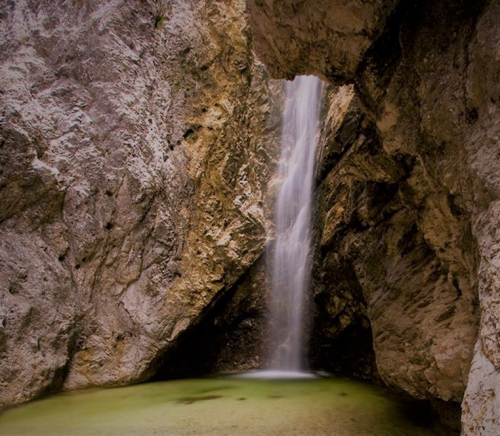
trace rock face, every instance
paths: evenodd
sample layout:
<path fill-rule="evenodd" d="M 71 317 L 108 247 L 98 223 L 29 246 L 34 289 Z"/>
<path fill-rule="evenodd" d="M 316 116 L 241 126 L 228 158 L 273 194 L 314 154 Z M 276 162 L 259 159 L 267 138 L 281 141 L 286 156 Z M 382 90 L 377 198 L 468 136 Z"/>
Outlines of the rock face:
<path fill-rule="evenodd" d="M 316 337 L 326 336 L 324 342 L 339 352 L 338 337 L 348 334 L 352 343 L 353 330 L 362 338 L 367 337 L 371 326 L 378 373 L 385 383 L 418 398 L 440 398 L 446 401 L 461 401 L 470 365 L 472 345 L 475 339 L 477 318 L 474 283 L 469 281 L 475 276 L 472 241 L 461 240 L 470 234 L 470 225 L 465 215 L 444 192 L 437 196 L 435 186 L 423 185 L 417 199 L 412 175 L 419 170 L 419 165 L 412 155 L 391 155 L 383 150 L 374 127 L 359 110 L 353 90 L 350 86 L 332 94 L 330 106 L 338 112 L 326 119 L 323 157 L 319 175 L 317 226 L 320 230 L 315 271 L 316 282 L 314 288 L 318 316 Z M 357 360 L 370 358 L 370 348 L 359 351 Z M 356 369 L 369 375 L 370 364 L 367 360 L 365 367 Z M 435 199 L 427 209 L 424 200 L 431 196 Z M 335 364 L 340 364 L 339 356 L 335 356 Z M 431 206 L 438 210 L 430 213 Z"/>
<path fill-rule="evenodd" d="M 0 404 L 21 402 L 51 390 L 131 383 L 180 369 L 215 371 L 259 365 L 264 331 L 261 254 L 264 250 L 268 185 L 274 161 L 278 117 L 270 97 L 280 91 L 253 55 L 243 1 L 174 0 L 56 1 L 9 0 L 0 4 Z M 255 48 L 276 78 L 312 72 L 335 84 L 327 90 L 318 164 L 316 225 L 317 249 L 314 255 L 314 327 L 312 356 L 317 366 L 380 378 L 388 385 L 418 398 L 462 404 L 463 435 L 500 434 L 499 252 L 500 142 L 500 8 L 495 1 L 424 1 L 246 0 Z"/>
<path fill-rule="evenodd" d="M 316 237 L 312 276 L 313 280 L 313 330 L 311 348 L 311 361 L 314 366 L 322 370 L 337 372 L 343 372 L 363 378 L 372 378 L 376 376 L 371 328 L 367 313 L 367 304 L 346 249 L 342 254 L 340 241 L 356 226 L 360 227 L 357 222 L 356 202 L 364 191 L 367 184 L 360 180 L 353 180 L 352 174 L 345 171 L 341 159 L 356 141 L 361 142 L 363 116 L 358 107 L 354 91 L 352 86 L 335 87 L 329 86 L 324 93 L 323 124 L 317 152 L 316 182 L 318 186 L 315 193 L 316 205 L 316 221 L 314 225 Z M 356 190 L 356 198 L 349 199 L 345 194 L 353 189 L 348 186 L 358 186 L 363 188 Z M 351 215 L 354 226 L 350 225 Z"/>
<path fill-rule="evenodd" d="M 318 74 L 324 77 L 339 76 L 353 78 L 365 54 L 372 44 L 382 33 L 390 15 L 394 11 L 397 1 L 370 0 L 366 1 L 361 0 L 334 2 L 316 2 L 312 8 L 310 2 L 303 0 L 250 0 L 247 5 L 253 30 L 255 48 L 273 75 L 281 77 L 293 78 L 297 74 Z M 279 38 L 274 37 L 278 28 L 280 33 Z"/>
<path fill-rule="evenodd" d="M 370 2 L 312 2 L 247 0 L 258 53 L 276 76 L 283 77 L 304 73 L 315 73 L 334 82 L 352 82 L 360 111 L 353 136 L 335 130 L 324 149 L 328 167 L 321 170 L 318 212 L 319 252 L 316 256 L 316 299 L 319 312 L 335 315 L 323 337 L 335 338 L 351 324 L 370 320 L 378 372 L 386 383 L 421 398 L 435 398 L 460 402 L 463 397 L 462 429 L 463 435 L 487 435 L 500 433 L 498 382 L 500 376 L 498 252 L 498 201 L 500 190 L 498 179 L 500 46 L 499 5 L 493 1 L 469 3 L 459 1 L 429 2 Z M 355 28 L 359 20 L 343 21 L 354 9 L 363 7 L 356 17 L 371 14 L 358 31 L 364 38 L 346 32 L 347 43 L 325 45 L 323 32 L 315 33 L 315 29 Z M 356 123 L 353 109 L 346 109 L 343 123 Z M 322 47 L 319 62 L 312 48 L 316 43 Z M 298 12 L 307 10 L 325 11 L 321 14 Z M 327 10 L 342 12 L 330 15 Z M 311 56 L 300 56 L 310 50 Z M 354 130 L 347 124 L 346 132 Z"/>
<path fill-rule="evenodd" d="M 161 369 L 154 375 L 157 379 L 198 375 L 203 376 L 207 374 L 239 372 L 261 367 L 265 364 L 266 354 L 266 342 L 268 327 L 267 290 L 269 286 L 266 271 L 265 255 L 247 271 L 229 291 L 204 310 L 210 314 L 202 318 L 200 324 L 182 333 L 176 342 L 154 365 Z"/>
<path fill-rule="evenodd" d="M 266 72 L 253 58 L 242 2 L 101 0 L 85 1 L 3 1 L 0 7 L 0 99 L 0 403 L 21 402 L 50 390 L 129 383 L 153 376 L 162 357 L 175 345 L 180 333 L 196 327 L 216 299 L 228 291 L 261 255 L 265 241 L 265 197 L 274 157 L 272 146 L 276 127 Z"/>

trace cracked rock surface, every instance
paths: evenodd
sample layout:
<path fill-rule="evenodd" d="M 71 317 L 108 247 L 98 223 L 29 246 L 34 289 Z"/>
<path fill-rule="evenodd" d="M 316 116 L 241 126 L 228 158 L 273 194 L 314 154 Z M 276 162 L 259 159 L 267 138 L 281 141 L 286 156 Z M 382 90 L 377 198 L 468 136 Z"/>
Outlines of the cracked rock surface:
<path fill-rule="evenodd" d="M 320 180 L 318 213 L 321 253 L 316 256 L 319 276 L 316 300 L 321 303 L 318 310 L 335 315 L 324 335 L 332 339 L 357 319 L 370 319 L 377 370 L 386 383 L 418 397 L 462 402 L 462 435 L 487 435 L 500 433 L 499 376 L 500 372 L 498 251 L 499 205 L 499 110 L 500 44 L 499 7 L 496 1 L 482 1 L 472 4 L 462 1 L 385 2 L 297 1 L 247 0 L 257 53 L 277 78 L 306 73 L 316 74 L 337 84 L 352 83 L 363 120 L 356 136 L 345 143 L 331 138 L 328 156 L 332 171 L 325 170 Z M 360 22 L 361 30 L 343 33 L 344 41 L 335 40 L 334 30 L 342 26 L 353 31 Z M 356 10 L 356 18 L 348 18 Z"/>
<path fill-rule="evenodd" d="M 243 2 L 102 0 L 88 1 L 2 1 L 0 17 L 0 403 L 6 404 L 24 401 L 51 390 L 131 383 L 149 378 L 157 369 L 153 364 L 174 345 L 180 333 L 191 328 L 218 295 L 228 290 L 262 253 L 265 240 L 267 184 L 274 160 L 273 139 L 276 128 L 267 73 L 251 52 Z"/>

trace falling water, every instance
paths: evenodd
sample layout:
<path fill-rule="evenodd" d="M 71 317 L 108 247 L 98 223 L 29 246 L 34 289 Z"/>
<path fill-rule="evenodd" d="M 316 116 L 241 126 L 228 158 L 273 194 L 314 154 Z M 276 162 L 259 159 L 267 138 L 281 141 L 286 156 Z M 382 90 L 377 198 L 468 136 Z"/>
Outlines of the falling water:
<path fill-rule="evenodd" d="M 321 81 L 313 76 L 300 76 L 286 85 L 286 101 L 283 114 L 281 146 L 281 157 L 279 167 L 281 185 L 277 198 L 275 221 L 276 236 L 272 269 L 271 318 L 272 319 L 270 361 L 273 369 L 283 371 L 299 371 L 304 369 L 305 363 L 303 350 L 305 341 L 304 326 L 304 313 L 306 296 L 310 279 L 310 263 L 309 259 L 311 203 L 316 139 L 318 130 L 319 109 L 321 92 Z"/>

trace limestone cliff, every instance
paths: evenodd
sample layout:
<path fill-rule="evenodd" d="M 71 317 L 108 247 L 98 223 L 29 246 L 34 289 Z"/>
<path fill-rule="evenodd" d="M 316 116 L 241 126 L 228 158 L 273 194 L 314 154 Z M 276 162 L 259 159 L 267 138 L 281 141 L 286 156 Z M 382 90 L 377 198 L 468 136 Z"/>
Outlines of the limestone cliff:
<path fill-rule="evenodd" d="M 49 390 L 129 383 L 152 377 L 163 357 L 175 344 L 181 332 L 191 330 L 263 252 L 265 238 L 265 196 L 274 158 L 272 144 L 277 122 L 270 102 L 267 72 L 253 57 L 242 1 L 214 2 L 201 0 L 145 1 L 132 0 L 54 1 L 2 1 L 0 11 L 0 404 L 24 401 Z"/>
<path fill-rule="evenodd" d="M 288 77 L 304 73 L 315 73 L 332 82 L 352 84 L 354 93 L 348 107 L 335 123 L 347 123 L 344 137 L 334 127 L 325 140 L 326 167 L 320 170 L 318 215 L 319 251 L 316 256 L 316 298 L 318 315 L 329 322 L 327 331 L 323 330 L 323 346 L 354 325 L 357 332 L 372 329 L 377 370 L 387 384 L 417 397 L 462 401 L 462 431 L 464 435 L 500 434 L 498 392 L 500 373 L 498 252 L 499 204 L 499 108 L 500 46 L 499 5 L 493 1 L 394 2 L 366 1 L 299 1 L 247 0 L 256 50 L 276 77 Z"/>
<path fill-rule="evenodd" d="M 318 160 L 316 230 L 317 249 L 314 255 L 314 328 L 312 351 L 316 366 L 370 376 L 377 374 L 386 384 L 418 398 L 461 404 L 464 435 L 499 434 L 500 373 L 498 251 L 499 201 L 500 6 L 493 1 L 401 1 L 246 0 L 253 35 L 246 24 L 244 0 L 213 2 L 206 0 L 126 0 L 58 1 L 8 0 L 0 8 L 0 403 L 21 402 L 51 390 L 130 383 L 179 370 L 225 370 L 258 365 L 259 339 L 264 328 L 261 255 L 264 249 L 268 184 L 273 168 L 278 120 L 270 95 L 279 92 L 252 53 L 252 44 L 275 78 L 313 72 L 334 84 L 327 92 Z"/>

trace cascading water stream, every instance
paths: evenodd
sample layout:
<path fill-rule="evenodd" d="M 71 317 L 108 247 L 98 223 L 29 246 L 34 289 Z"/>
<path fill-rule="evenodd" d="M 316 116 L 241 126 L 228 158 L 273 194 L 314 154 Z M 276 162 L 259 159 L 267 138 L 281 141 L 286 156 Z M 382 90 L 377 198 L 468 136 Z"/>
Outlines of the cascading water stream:
<path fill-rule="evenodd" d="M 310 280 L 310 245 L 311 233 L 310 229 L 315 147 L 317 138 L 321 92 L 321 80 L 313 76 L 297 76 L 295 80 L 286 84 L 286 99 L 282 121 L 281 154 L 279 169 L 281 184 L 277 198 L 275 217 L 275 228 L 276 234 L 272 267 L 271 313 L 270 364 L 272 370 L 299 372 L 307 368 L 303 351 L 305 342 L 304 317 L 305 302 Z"/>

